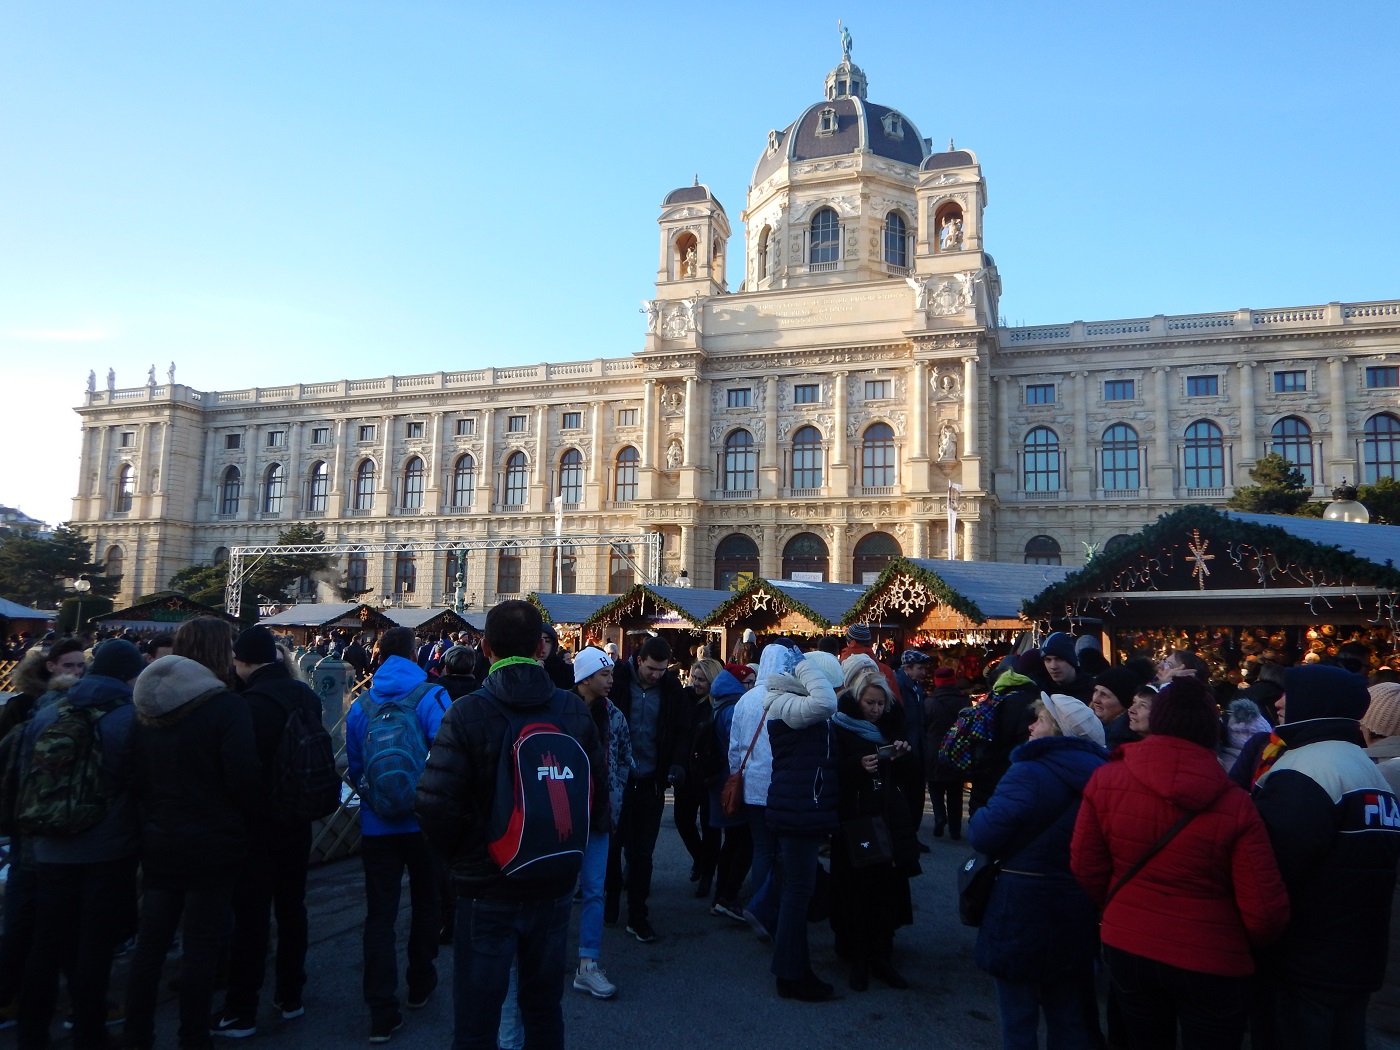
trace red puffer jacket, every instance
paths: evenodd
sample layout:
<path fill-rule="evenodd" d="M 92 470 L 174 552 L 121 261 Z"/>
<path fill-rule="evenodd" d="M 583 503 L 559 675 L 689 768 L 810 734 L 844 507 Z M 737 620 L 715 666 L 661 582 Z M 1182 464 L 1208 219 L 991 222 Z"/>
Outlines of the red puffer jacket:
<path fill-rule="evenodd" d="M 1114 883 L 1152 848 L 1187 810 L 1198 814 L 1124 886 L 1107 906 L 1101 929 L 1102 942 L 1121 950 L 1187 970 L 1225 976 L 1242 976 L 1255 972 L 1250 948 L 1269 943 L 1281 934 L 1289 919 L 1289 902 L 1263 822 L 1247 794 L 1229 780 L 1212 751 L 1180 738 L 1157 735 L 1119 748 L 1088 782 L 1073 837 L 1071 859 L 1073 872 L 1093 900 L 1102 905 Z"/>

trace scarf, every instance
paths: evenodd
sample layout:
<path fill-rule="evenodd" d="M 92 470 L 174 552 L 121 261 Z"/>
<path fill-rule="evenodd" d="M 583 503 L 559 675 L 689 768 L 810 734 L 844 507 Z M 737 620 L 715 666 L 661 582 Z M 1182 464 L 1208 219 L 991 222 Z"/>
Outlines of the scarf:
<path fill-rule="evenodd" d="M 1287 743 L 1275 733 L 1271 733 L 1268 741 L 1261 753 L 1260 758 L 1251 781 L 1251 788 L 1266 773 L 1267 773 L 1288 748 Z"/>
<path fill-rule="evenodd" d="M 843 712 L 839 712 L 831 719 L 834 725 L 878 745 L 884 745 L 888 742 L 875 724 L 862 719 L 857 719 Z"/>

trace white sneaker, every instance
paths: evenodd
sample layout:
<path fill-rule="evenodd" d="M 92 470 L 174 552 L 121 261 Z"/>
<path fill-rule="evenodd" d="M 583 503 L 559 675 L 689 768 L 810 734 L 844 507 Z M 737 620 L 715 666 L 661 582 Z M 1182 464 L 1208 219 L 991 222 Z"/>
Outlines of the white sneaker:
<path fill-rule="evenodd" d="M 582 961 L 573 981 L 573 989 L 585 992 L 598 999 L 610 999 L 616 995 L 617 987 L 608 980 L 604 972 L 600 969 L 595 960 Z"/>

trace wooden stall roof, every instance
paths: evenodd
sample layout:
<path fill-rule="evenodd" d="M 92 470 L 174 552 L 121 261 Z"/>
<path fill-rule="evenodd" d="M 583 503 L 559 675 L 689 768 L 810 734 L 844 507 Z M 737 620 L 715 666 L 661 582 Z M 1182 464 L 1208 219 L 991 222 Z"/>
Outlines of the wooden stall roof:
<path fill-rule="evenodd" d="M 911 627 L 928 630 L 958 630 L 971 628 L 1018 629 L 1027 625 L 1022 617 L 1022 604 L 1069 575 L 1070 568 L 1016 563 L 895 558 L 850 612 L 854 619 L 886 620 L 895 617 L 908 621 Z"/>
<path fill-rule="evenodd" d="M 172 628 L 197 617 L 210 616 L 232 623 L 239 622 L 236 618 L 228 615 L 223 609 L 206 605 L 178 593 L 168 593 L 155 596 L 146 601 L 92 618 L 95 622 L 99 622 L 109 627 L 131 630 L 142 630 Z"/>
<path fill-rule="evenodd" d="M 364 603 L 304 603 L 295 605 L 272 616 L 259 620 L 260 624 L 271 627 L 299 627 L 321 629 L 343 628 L 354 629 L 387 630 L 399 625 L 380 610 Z"/>
<path fill-rule="evenodd" d="M 1154 619 L 1159 622 L 1238 622 L 1241 614 L 1257 619 L 1269 609 L 1268 622 L 1301 622 L 1324 614 L 1396 626 L 1400 619 L 1395 597 L 1400 588 L 1400 527 L 1284 516 L 1223 512 L 1204 506 L 1189 506 L 1159 518 L 1110 553 L 1097 554 L 1089 563 L 1025 602 L 1026 616 L 1053 620 L 1088 615 Z"/>
<path fill-rule="evenodd" d="M 541 592 L 531 592 L 525 598 L 540 609 L 545 620 L 555 626 L 575 626 L 588 622 L 599 609 L 616 601 L 619 596 L 609 594 L 605 595 Z"/>
<path fill-rule="evenodd" d="M 4 598 L 0 598 L 0 618 L 11 620 L 46 620 L 55 618 L 57 613 L 31 609 Z"/>
<path fill-rule="evenodd" d="M 758 578 L 751 581 L 736 593 L 723 592 L 727 599 L 710 614 L 706 624 L 733 627 L 747 626 L 746 620 L 759 615 L 776 620 L 770 629 L 806 630 L 813 633 L 825 632 L 847 621 L 848 612 L 866 590 L 864 586 L 852 584 L 807 582 L 786 580 L 772 581 Z"/>
<path fill-rule="evenodd" d="M 611 596 L 612 600 L 599 608 L 585 622 L 585 626 L 620 624 L 623 620 L 636 618 L 646 620 L 655 626 L 698 629 L 705 625 L 715 610 L 727 600 L 734 597 L 733 592 L 727 591 L 636 584 L 621 596 Z"/>
<path fill-rule="evenodd" d="M 391 608 L 383 610 L 385 615 L 399 626 L 411 628 L 420 633 L 429 633 L 441 631 L 456 633 L 469 627 L 475 630 L 483 629 L 453 610 L 445 608 Z"/>

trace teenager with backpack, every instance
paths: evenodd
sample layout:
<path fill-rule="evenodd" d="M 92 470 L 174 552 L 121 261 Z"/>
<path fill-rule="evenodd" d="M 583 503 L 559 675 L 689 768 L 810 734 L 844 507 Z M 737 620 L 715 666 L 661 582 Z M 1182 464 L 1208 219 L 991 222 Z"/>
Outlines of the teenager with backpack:
<path fill-rule="evenodd" d="M 273 1003 L 285 1021 L 303 1017 L 302 990 L 306 982 L 305 961 L 309 941 L 305 898 L 312 820 L 329 815 L 339 803 L 341 783 L 331 740 L 322 723 L 322 705 L 316 693 L 289 673 L 271 631 L 258 625 L 242 632 L 234 643 L 234 670 L 244 687 L 241 693 L 252 717 L 256 747 L 262 770 L 262 812 L 251 830 L 250 856 L 233 899 L 234 924 L 229 954 L 229 980 L 224 1007 L 210 1021 L 210 1034 L 240 1039 L 255 1034 L 258 999 L 264 976 L 273 910 L 278 923 Z"/>
<path fill-rule="evenodd" d="M 404 1005 L 413 1010 L 425 1005 L 437 985 L 436 961 L 441 917 L 434 859 L 413 812 L 414 799 L 429 748 L 451 703 L 444 689 L 428 682 L 426 671 L 415 662 L 415 636 L 410 628 L 391 628 L 380 637 L 377 648 L 379 663 L 370 689 L 360 695 L 347 714 L 345 738 L 349 779 L 360 794 L 361 854 L 365 875 L 367 912 L 364 933 L 364 996 L 371 1013 L 370 1042 L 386 1043 L 403 1023 L 397 994 L 398 970 L 395 930 L 404 873 L 408 874 L 412 914 L 408 943 L 407 990 Z"/>
<path fill-rule="evenodd" d="M 20 991 L 19 1046 L 47 1048 L 61 969 L 66 970 L 72 1010 L 73 1046 L 78 1050 L 107 1047 L 107 991 L 113 956 L 125 934 L 125 921 L 134 906 L 138 841 L 136 812 L 129 793 L 133 720 L 132 685 L 146 665 L 138 649 L 130 642 L 113 638 L 98 645 L 89 672 L 59 701 L 39 711 L 23 731 L 24 774 L 16 811 L 36 868 L 36 898 L 34 936 Z"/>
<path fill-rule="evenodd" d="M 483 647 L 492 664 L 482 688 L 456 702 L 443 720 L 418 790 L 417 814 L 432 845 L 449 862 L 459 899 L 454 940 L 454 1050 L 494 1049 L 513 958 L 518 961 L 518 998 L 527 1044 L 533 1050 L 562 1050 L 565 1041 L 562 1002 L 573 888 L 581 870 L 593 805 L 609 807 L 607 794 L 595 790 L 594 771 L 606 768 L 598 731 L 586 706 L 577 696 L 557 688 L 537 660 L 543 623 L 538 608 L 522 600 L 502 601 L 487 614 Z"/>

